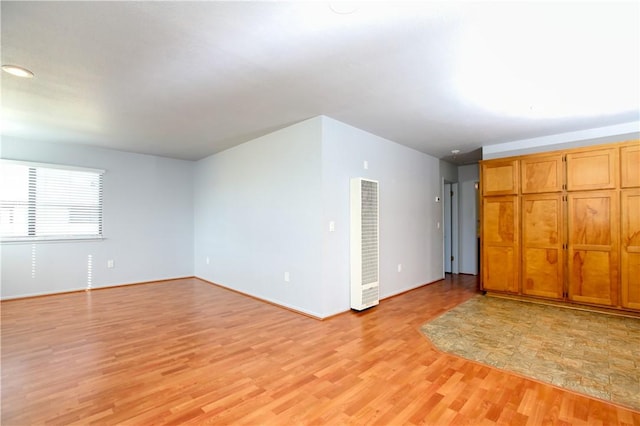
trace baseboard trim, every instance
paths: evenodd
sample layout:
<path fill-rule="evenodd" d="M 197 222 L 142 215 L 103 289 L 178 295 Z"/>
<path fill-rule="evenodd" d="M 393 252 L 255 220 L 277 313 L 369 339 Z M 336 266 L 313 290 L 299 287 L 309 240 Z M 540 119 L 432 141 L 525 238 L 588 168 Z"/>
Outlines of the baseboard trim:
<path fill-rule="evenodd" d="M 407 293 L 426 286 L 430 285 L 435 284 L 445 279 L 445 277 L 442 277 L 430 282 L 422 284 L 420 284 L 415 287 L 404 290 L 401 291 L 401 292 L 386 296 L 380 299 L 380 301 L 387 300 L 403 295 Z"/>
<path fill-rule="evenodd" d="M 302 315 L 315 320 L 323 321 L 327 319 L 343 313 L 343 312 L 334 315 L 323 317 L 318 316 L 284 305 L 280 304 L 276 302 L 253 295 L 221 284 L 213 282 L 203 278 L 195 276 L 194 278 L 203 282 L 209 285 L 215 286 L 258 301 L 269 304 L 273 306 L 287 310 L 294 313 Z"/>
<path fill-rule="evenodd" d="M 12 297 L 4 298 L 0 298 L 0 302 L 7 302 L 38 298 L 61 295 L 76 293 L 97 291 L 122 287 L 143 285 L 159 283 L 195 278 L 194 276 L 186 276 L 184 277 L 170 278 L 138 282 L 118 284 L 106 286 L 69 290 L 57 292 Z"/>
<path fill-rule="evenodd" d="M 315 315 L 269 300 L 217 283 L 195 276 L 180 277 L 138 282 L 112 285 L 87 289 L 86 288 L 57 292 L 33 295 L 21 296 L 5 298 L 0 298 L 0 303 L 38 298 L 68 294 L 84 292 L 90 292 L 115 288 L 160 283 L 188 279 L 195 279 L 207 284 L 215 286 L 271 305 L 319 321 L 325 321 L 350 312 L 350 309 L 332 314 L 324 317 Z M 388 300 L 397 297 L 414 290 L 442 281 L 444 278 L 439 279 L 404 290 L 398 293 L 383 297 L 380 301 Z"/>
<path fill-rule="evenodd" d="M 352 310 L 350 309 L 332 314 L 324 317 L 317 316 L 300 310 L 265 299 L 259 297 L 248 293 L 243 292 L 233 288 L 195 276 L 194 278 L 204 282 L 205 283 L 228 290 L 246 297 L 278 307 L 289 311 L 298 314 L 317 320 L 322 321 L 328 320 L 344 314 L 350 313 Z M 381 298 L 380 301 L 386 300 L 397 297 L 414 290 L 442 281 L 444 277 L 427 283 L 418 285 L 419 286 L 404 290 L 398 293 Z"/>

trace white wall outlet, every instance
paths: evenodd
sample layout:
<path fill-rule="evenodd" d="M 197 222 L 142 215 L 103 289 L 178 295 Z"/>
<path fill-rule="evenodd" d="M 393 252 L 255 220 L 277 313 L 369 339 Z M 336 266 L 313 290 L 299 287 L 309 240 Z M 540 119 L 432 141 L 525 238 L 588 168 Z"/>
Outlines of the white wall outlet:
<path fill-rule="evenodd" d="M 208 255 L 205 260 L 206 264 L 209 265 L 210 263 L 210 258 Z"/>
<path fill-rule="evenodd" d="M 284 272 L 284 281 L 286 282 L 290 282 L 290 276 L 289 272 Z"/>
<path fill-rule="evenodd" d="M 111 269 L 115 267 L 115 264 L 113 259 L 109 259 L 107 262 L 107 268 Z"/>
<path fill-rule="evenodd" d="M 402 264 L 398 264 L 397 269 L 398 272 L 401 272 L 402 270 Z"/>
<path fill-rule="evenodd" d="M 368 170 L 369 166 L 368 168 L 369 165 L 367 160 L 364 160 L 363 163 L 363 168 L 364 170 Z"/>
<path fill-rule="evenodd" d="M 438 203 L 441 201 L 441 197 L 440 196 L 436 196 L 435 198 L 435 202 Z"/>
<path fill-rule="evenodd" d="M 335 221 L 330 221 L 329 224 L 329 232 L 335 232 Z"/>

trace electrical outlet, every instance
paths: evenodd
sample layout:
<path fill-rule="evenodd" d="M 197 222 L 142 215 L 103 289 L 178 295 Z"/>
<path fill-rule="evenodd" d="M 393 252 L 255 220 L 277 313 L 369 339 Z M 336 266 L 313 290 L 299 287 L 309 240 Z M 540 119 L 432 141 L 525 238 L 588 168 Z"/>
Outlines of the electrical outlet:
<path fill-rule="evenodd" d="M 115 264 L 113 259 L 111 259 L 107 261 L 107 268 L 111 269 L 115 267 Z"/>
<path fill-rule="evenodd" d="M 330 221 L 329 224 L 329 232 L 334 232 L 335 230 L 335 223 L 334 221 Z"/>
<path fill-rule="evenodd" d="M 401 272 L 402 270 L 402 264 L 398 264 L 397 269 L 398 272 Z"/>
<path fill-rule="evenodd" d="M 368 170 L 369 166 L 369 164 L 367 160 L 364 160 L 363 163 L 363 168 L 364 170 Z"/>
<path fill-rule="evenodd" d="M 207 265 L 211 264 L 210 263 L 210 258 L 208 255 L 205 260 Z"/>
<path fill-rule="evenodd" d="M 290 282 L 290 276 L 289 272 L 284 272 L 284 281 L 286 282 Z"/>

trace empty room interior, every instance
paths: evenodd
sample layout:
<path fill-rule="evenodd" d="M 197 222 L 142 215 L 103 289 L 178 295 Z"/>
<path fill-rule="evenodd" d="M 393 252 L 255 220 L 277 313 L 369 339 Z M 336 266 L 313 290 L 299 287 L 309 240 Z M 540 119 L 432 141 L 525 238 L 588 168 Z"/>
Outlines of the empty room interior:
<path fill-rule="evenodd" d="M 253 2 L 38 2 L 1 1 L 2 110 L 0 160 L 1 424 L 92 424 L 381 424 L 640 425 L 640 2 Z"/>

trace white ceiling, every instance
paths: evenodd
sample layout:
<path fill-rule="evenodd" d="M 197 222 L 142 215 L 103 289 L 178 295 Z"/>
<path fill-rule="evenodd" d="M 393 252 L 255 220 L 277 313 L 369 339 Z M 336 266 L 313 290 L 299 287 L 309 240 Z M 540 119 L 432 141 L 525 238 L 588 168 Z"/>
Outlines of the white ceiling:
<path fill-rule="evenodd" d="M 199 159 L 296 122 L 322 114 L 442 159 L 455 148 L 466 154 L 486 145 L 635 121 L 640 115 L 640 2 L 588 2 L 514 2 L 359 2 L 353 14 L 338 14 L 325 2 L 14 2 L 1 1 L 2 64 L 18 64 L 35 72 L 34 79 L 21 79 L 2 73 L 2 135 L 56 142 L 72 142 L 191 160 Z"/>

